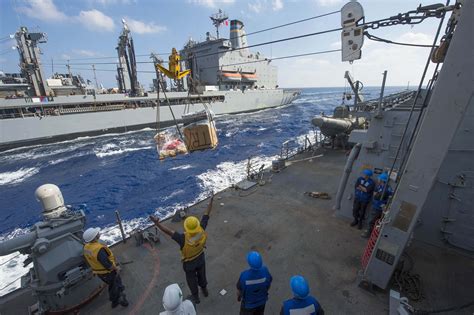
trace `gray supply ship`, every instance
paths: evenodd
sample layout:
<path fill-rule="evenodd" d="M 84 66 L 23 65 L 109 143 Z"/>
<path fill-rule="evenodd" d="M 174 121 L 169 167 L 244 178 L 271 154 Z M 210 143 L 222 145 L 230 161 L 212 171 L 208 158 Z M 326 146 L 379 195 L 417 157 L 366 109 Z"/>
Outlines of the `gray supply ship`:
<path fill-rule="evenodd" d="M 239 312 L 235 284 L 241 271 L 246 268 L 245 256 L 249 250 L 258 250 L 274 278 L 265 310 L 269 314 L 278 314 L 284 300 L 292 297 L 288 280 L 293 275 L 302 273 L 308 280 L 313 294 L 328 314 L 472 314 L 474 310 L 474 211 L 474 144 L 471 133 L 474 129 L 474 63 L 472 38 L 474 2 L 459 0 L 450 5 L 430 5 L 374 22 L 386 26 L 415 23 L 419 17 L 440 19 L 439 30 L 444 19 L 449 20 L 440 40 L 437 35 L 430 54 L 436 67 L 423 94 L 421 80 L 418 90 L 410 95 L 383 97 L 383 87 L 379 102 L 363 102 L 351 111 L 351 117 L 365 117 L 369 127 L 349 131 L 348 143 L 354 143 L 350 152 L 325 146 L 316 139 L 296 151 L 284 146 L 280 159 L 271 165 L 273 173 L 249 162 L 247 180 L 219 193 L 206 231 L 209 235 L 206 252 L 209 297 L 203 297 L 197 308 L 198 314 L 234 314 Z M 0 256 L 19 251 L 30 256 L 26 263 L 34 262 L 30 272 L 22 278 L 22 288 L 0 298 L 0 314 L 63 314 L 67 313 L 104 314 L 155 314 L 162 309 L 162 295 L 168 284 L 177 283 L 187 292 L 177 244 L 153 227 L 136 233 L 111 247 L 122 266 L 122 275 L 130 305 L 126 308 L 111 309 L 105 288 L 85 263 L 82 255 L 85 214 L 66 208 L 60 191 L 55 185 L 40 186 L 35 195 L 43 206 L 43 221 L 34 225 L 29 233 L 0 243 Z M 361 231 L 351 226 L 355 179 L 365 170 L 388 175 L 387 182 L 394 190 L 368 240 L 361 237 Z M 352 0 L 341 9 L 343 61 L 353 61 L 360 58 L 364 31 L 376 24 L 366 23 L 362 5 Z M 179 213 L 167 224 L 174 230 L 181 231 L 183 215 L 201 215 L 207 206 L 201 203 Z M 348 129 L 337 127 L 347 119 L 343 114 L 339 121 L 326 121 L 339 133 Z"/>
<path fill-rule="evenodd" d="M 43 33 L 31 33 L 23 26 L 15 35 L 20 58 L 21 75 L 0 75 L 0 150 L 4 150 L 12 147 L 102 133 L 121 132 L 148 127 L 157 127 L 157 105 L 160 104 L 160 127 L 165 127 L 174 123 L 171 108 L 178 121 L 185 113 L 203 110 L 204 102 L 215 115 L 248 112 L 289 104 L 299 95 L 299 91 L 280 89 L 277 83 L 277 69 L 260 53 L 249 52 L 243 22 L 231 20 L 230 39 L 216 38 L 207 33 L 206 41 L 200 43 L 189 40 L 181 52 L 183 67 L 191 70 L 191 78 L 174 80 L 168 89 L 162 74 L 157 71 L 154 90 L 162 93 L 144 92 L 138 81 L 133 40 L 125 21 L 117 46 L 118 57 L 117 74 L 118 88 L 105 91 L 92 86 L 79 75 L 68 74 L 57 74 L 50 79 L 46 78 L 41 64 L 39 43 L 44 43 L 47 36 Z M 217 29 L 228 17 L 222 13 L 211 16 Z M 158 56 L 151 54 L 154 65 L 164 63 Z"/>

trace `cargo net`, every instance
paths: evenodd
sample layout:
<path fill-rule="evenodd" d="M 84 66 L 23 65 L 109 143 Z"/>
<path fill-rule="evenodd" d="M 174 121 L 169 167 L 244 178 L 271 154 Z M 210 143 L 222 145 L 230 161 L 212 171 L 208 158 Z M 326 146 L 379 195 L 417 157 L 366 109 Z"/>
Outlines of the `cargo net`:
<path fill-rule="evenodd" d="M 165 130 L 156 134 L 154 137 L 158 154 L 159 154 L 159 159 L 162 160 L 169 157 L 174 157 L 180 154 L 184 154 L 188 153 L 185 143 L 181 140 L 179 135 L 175 132 L 169 130 Z"/>
<path fill-rule="evenodd" d="M 157 133 L 154 137 L 160 161 L 170 157 L 174 157 L 181 154 L 185 154 L 200 150 L 213 149 L 218 145 L 217 133 L 212 111 L 207 110 L 195 112 L 186 114 L 182 116 L 183 126 L 177 126 L 181 131 L 175 130 L 176 131 L 167 130 Z"/>

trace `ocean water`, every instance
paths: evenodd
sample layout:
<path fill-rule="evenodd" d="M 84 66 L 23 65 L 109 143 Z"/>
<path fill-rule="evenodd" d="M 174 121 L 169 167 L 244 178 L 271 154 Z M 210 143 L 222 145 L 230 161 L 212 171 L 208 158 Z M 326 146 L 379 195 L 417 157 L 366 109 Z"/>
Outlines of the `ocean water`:
<path fill-rule="evenodd" d="M 124 221 L 126 232 L 147 224 L 148 215 L 155 214 L 163 218 L 172 215 L 176 210 L 195 203 L 207 197 L 211 191 L 220 191 L 245 178 L 245 171 L 248 158 L 268 166 L 279 153 L 283 142 L 289 140 L 301 141 L 307 134 L 313 140 L 315 131 L 311 123 L 313 117 L 323 112 L 330 115 L 334 107 L 341 104 L 343 88 L 316 88 L 302 90 L 301 96 L 290 105 L 247 114 L 217 116 L 216 123 L 218 131 L 219 145 L 216 149 L 184 155 L 162 161 L 158 160 L 153 138 L 155 131 L 148 129 L 120 134 L 113 134 L 82 138 L 56 143 L 19 148 L 0 153 L 0 240 L 10 238 L 23 233 L 31 225 L 41 219 L 41 208 L 34 196 L 35 189 L 46 182 L 59 185 L 67 204 L 83 209 L 87 216 L 87 226 L 98 226 L 104 229 L 103 236 L 110 244 L 118 240 L 119 234 L 115 224 L 114 210 L 118 209 Z M 14 280 L 28 269 L 21 266 L 25 256 L 14 253 L 0 258 L 0 284 L 5 285 L 13 281 L 13 284 L 4 288 L 0 287 L 0 295 L 17 288 L 20 282 Z M 380 89 L 375 87 L 366 87 L 363 91 L 367 100 L 378 97 Z M 385 95 L 403 90 L 401 87 L 387 87 Z"/>

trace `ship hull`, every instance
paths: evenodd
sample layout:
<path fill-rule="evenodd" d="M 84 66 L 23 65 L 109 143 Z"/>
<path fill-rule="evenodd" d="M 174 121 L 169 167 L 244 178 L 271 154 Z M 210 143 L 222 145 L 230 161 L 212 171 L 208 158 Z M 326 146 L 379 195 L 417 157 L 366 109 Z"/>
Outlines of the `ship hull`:
<path fill-rule="evenodd" d="M 119 110 L 79 113 L 55 116 L 39 116 L 0 120 L 1 137 L 0 142 L 0 151 L 22 146 L 72 139 L 83 136 L 123 132 L 150 127 L 157 128 L 157 107 L 138 107 Z M 224 100 L 208 103 L 209 108 L 217 115 L 242 113 L 255 111 L 289 104 L 299 95 L 299 91 L 278 89 L 268 90 L 249 90 L 245 91 L 205 92 L 205 96 L 224 96 Z M 178 122 L 183 114 L 204 109 L 204 106 L 200 103 L 188 105 L 184 103 L 170 105 Z M 174 124 L 174 119 L 167 103 L 162 101 L 159 114 L 160 118 L 159 128 L 163 128 Z M 166 96 L 170 99 L 183 96 L 181 92 L 169 92 Z M 150 100 L 155 99 L 157 94 L 148 96 Z"/>

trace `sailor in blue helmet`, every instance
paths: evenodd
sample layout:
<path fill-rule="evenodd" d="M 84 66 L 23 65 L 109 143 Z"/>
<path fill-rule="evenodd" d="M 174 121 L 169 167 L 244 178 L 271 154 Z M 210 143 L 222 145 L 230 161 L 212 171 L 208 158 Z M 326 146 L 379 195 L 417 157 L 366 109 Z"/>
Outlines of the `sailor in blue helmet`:
<path fill-rule="evenodd" d="M 290 285 L 294 295 L 294 297 L 284 302 L 280 312 L 281 315 L 299 314 L 300 315 L 323 315 L 324 311 L 317 300 L 312 296 L 309 295 L 309 287 L 307 282 L 303 276 L 297 275 L 290 278 Z"/>
<path fill-rule="evenodd" d="M 362 236 L 366 238 L 370 237 L 370 233 L 371 234 L 376 222 L 382 215 L 383 211 L 383 207 L 387 204 L 388 200 L 393 193 L 393 191 L 389 184 L 387 184 L 388 180 L 388 173 L 383 173 L 378 176 L 378 183 L 375 189 L 373 197 L 372 204 L 371 218 L 369 222 L 369 228 Z M 385 188 L 386 184 L 388 186 Z"/>
<path fill-rule="evenodd" d="M 363 223 L 365 216 L 366 210 L 372 198 L 372 196 L 375 186 L 375 184 L 371 177 L 373 174 L 371 169 L 365 169 L 362 176 L 357 179 L 355 185 L 355 194 L 353 208 L 353 213 L 354 221 L 349 225 L 353 226 L 358 225 L 358 229 L 362 229 Z"/>
<path fill-rule="evenodd" d="M 247 256 L 247 261 L 250 267 L 251 268 L 242 272 L 237 283 L 237 291 L 238 293 L 237 300 L 241 302 L 240 315 L 257 315 L 264 314 L 265 306 L 268 299 L 268 292 L 272 281 L 272 277 L 266 266 L 263 266 L 261 255 L 255 251 L 250 251 Z"/>

